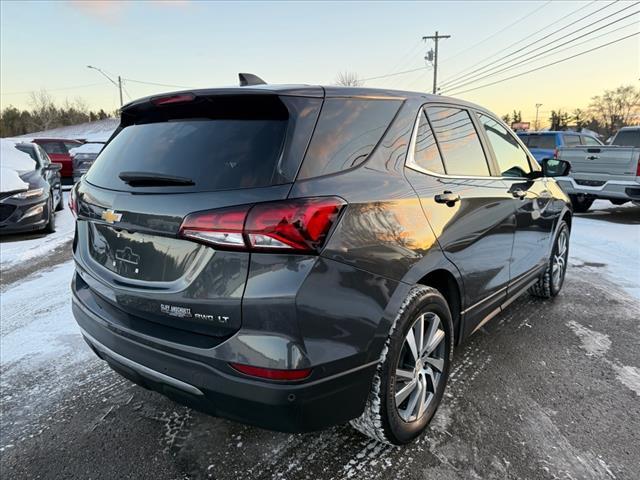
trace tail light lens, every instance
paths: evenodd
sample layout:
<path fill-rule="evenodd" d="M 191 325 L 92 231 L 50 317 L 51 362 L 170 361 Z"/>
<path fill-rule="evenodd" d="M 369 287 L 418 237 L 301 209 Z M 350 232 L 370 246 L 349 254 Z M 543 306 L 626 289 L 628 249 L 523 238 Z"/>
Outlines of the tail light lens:
<path fill-rule="evenodd" d="M 555 148 L 554 150 L 554 154 L 553 158 L 556 159 L 558 159 L 559 155 L 559 151 L 558 148 Z"/>
<path fill-rule="evenodd" d="M 317 253 L 323 245 L 346 202 L 338 197 L 318 197 L 257 204 L 252 206 L 246 206 L 192 213 L 185 218 L 180 229 L 180 236 L 191 239 L 223 249 L 232 249 L 250 251 L 280 251 L 304 253 Z"/>
<path fill-rule="evenodd" d="M 156 97 L 151 100 L 154 105 L 158 106 L 171 104 L 191 102 L 196 98 L 194 94 L 190 93 L 183 94 L 176 94 L 158 97 Z"/>
<path fill-rule="evenodd" d="M 77 197 L 75 189 L 75 186 L 71 188 L 69 198 L 69 208 L 72 214 L 76 219 L 78 215 Z"/>

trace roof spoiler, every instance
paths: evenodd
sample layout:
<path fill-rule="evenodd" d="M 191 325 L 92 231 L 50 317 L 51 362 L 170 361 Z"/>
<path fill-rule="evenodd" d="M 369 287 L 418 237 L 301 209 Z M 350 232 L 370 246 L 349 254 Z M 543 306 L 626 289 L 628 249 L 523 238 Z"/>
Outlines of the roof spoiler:
<path fill-rule="evenodd" d="M 266 85 L 265 81 L 256 75 L 249 73 L 239 73 L 239 82 L 241 87 L 246 86 L 262 85 Z"/>

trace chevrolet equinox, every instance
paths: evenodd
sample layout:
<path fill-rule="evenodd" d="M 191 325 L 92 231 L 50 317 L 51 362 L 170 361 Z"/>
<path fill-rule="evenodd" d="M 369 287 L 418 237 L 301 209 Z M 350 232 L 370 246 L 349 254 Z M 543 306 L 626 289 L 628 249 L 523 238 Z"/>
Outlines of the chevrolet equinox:
<path fill-rule="evenodd" d="M 96 354 L 124 377 L 189 406 L 224 418 L 286 432 L 312 431 L 348 421 L 361 432 L 384 443 L 405 444 L 420 434 L 433 416 L 444 394 L 454 348 L 526 291 L 543 298 L 555 297 L 562 287 L 566 269 L 572 214 L 569 200 L 552 177 L 568 174 L 569 163 L 547 158 L 539 165 L 516 135 L 492 113 L 477 105 L 441 96 L 368 88 L 268 85 L 247 74 L 239 87 L 186 91 L 136 100 L 121 108 L 121 124 L 86 175 L 73 188 L 70 205 L 77 219 L 73 250 L 76 268 L 72 282 L 73 312 L 84 337 Z"/>

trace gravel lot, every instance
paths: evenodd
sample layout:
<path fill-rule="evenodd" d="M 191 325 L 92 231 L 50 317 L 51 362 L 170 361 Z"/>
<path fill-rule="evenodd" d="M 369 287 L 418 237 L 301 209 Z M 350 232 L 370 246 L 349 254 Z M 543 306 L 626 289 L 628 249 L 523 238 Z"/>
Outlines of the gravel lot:
<path fill-rule="evenodd" d="M 524 296 L 456 351 L 451 379 L 444 401 L 427 433 L 417 442 L 405 448 L 388 447 L 366 439 L 345 425 L 315 434 L 293 435 L 270 432 L 197 413 L 123 380 L 90 352 L 72 321 L 68 285 L 73 270 L 68 247 L 73 230 L 69 221 L 60 219 L 61 230 L 49 245 L 32 237 L 9 237 L 1 243 L 2 271 L 0 396 L 1 400 L 0 476 L 7 479 L 36 478 L 234 479 L 257 478 L 470 479 L 474 478 L 579 479 L 640 479 L 640 241 L 640 207 L 616 207 L 597 201 L 593 212 L 575 218 L 570 264 L 563 293 L 551 303 Z"/>

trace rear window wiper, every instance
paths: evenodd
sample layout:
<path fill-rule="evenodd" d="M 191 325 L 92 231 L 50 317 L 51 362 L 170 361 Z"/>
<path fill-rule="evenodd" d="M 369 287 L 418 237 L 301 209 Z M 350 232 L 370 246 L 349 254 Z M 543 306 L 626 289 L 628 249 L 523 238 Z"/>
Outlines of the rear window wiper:
<path fill-rule="evenodd" d="M 195 185 L 194 181 L 188 178 L 157 173 L 149 172 L 121 172 L 118 177 L 130 186 L 138 186 L 142 187 L 146 186 L 150 187 L 157 186 L 191 186 Z"/>

